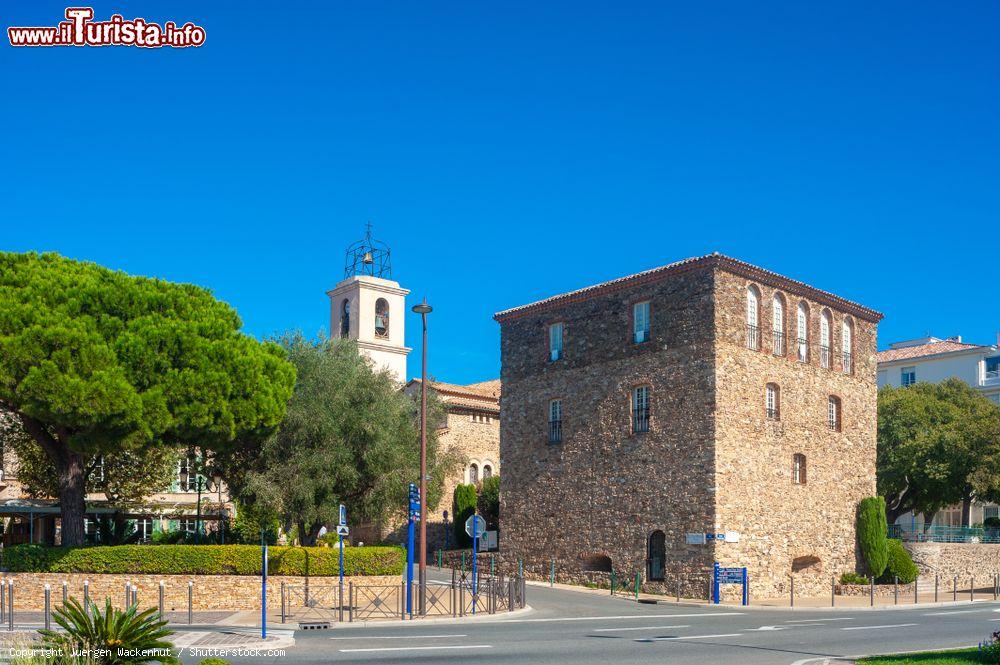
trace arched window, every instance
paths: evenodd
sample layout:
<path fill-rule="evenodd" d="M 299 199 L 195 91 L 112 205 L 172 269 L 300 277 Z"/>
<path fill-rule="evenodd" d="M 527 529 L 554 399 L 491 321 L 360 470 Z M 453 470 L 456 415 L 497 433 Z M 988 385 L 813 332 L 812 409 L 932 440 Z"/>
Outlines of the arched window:
<path fill-rule="evenodd" d="M 831 324 L 831 316 L 829 310 L 825 309 L 821 312 L 820 329 L 820 354 L 821 366 L 824 368 L 830 368 L 830 346 Z"/>
<path fill-rule="evenodd" d="M 382 338 L 388 338 L 389 334 L 389 306 L 387 300 L 380 298 L 376 300 L 375 311 L 375 336 Z"/>
<path fill-rule="evenodd" d="M 845 374 L 851 374 L 853 371 L 853 322 L 850 317 L 845 317 L 842 326 L 842 369 Z"/>
<path fill-rule="evenodd" d="M 759 291 L 755 285 L 748 285 L 747 290 L 746 333 L 746 344 L 748 349 L 757 350 L 760 348 L 760 322 L 759 317 L 760 295 Z"/>
<path fill-rule="evenodd" d="M 477 464 L 473 463 L 474 464 L 470 464 L 468 473 L 469 477 L 469 484 L 477 484 L 479 481 L 479 469 Z"/>
<path fill-rule="evenodd" d="M 484 480 L 492 477 L 493 473 L 492 467 L 488 464 L 483 464 L 483 478 Z"/>
<path fill-rule="evenodd" d="M 828 399 L 828 425 L 831 430 L 837 431 L 841 431 L 841 402 L 838 397 L 831 395 Z"/>
<path fill-rule="evenodd" d="M 799 453 L 793 454 L 792 475 L 793 484 L 806 484 L 807 476 L 807 470 L 806 455 Z"/>
<path fill-rule="evenodd" d="M 777 356 L 784 356 L 786 353 L 785 328 L 784 313 L 785 305 L 783 295 L 776 292 L 773 297 L 772 312 L 772 324 L 773 354 Z"/>
<path fill-rule="evenodd" d="M 341 310 L 340 333 L 342 337 L 347 337 L 350 332 L 350 302 L 348 299 L 344 299 L 342 303 Z"/>
<path fill-rule="evenodd" d="M 648 564 L 647 577 L 649 581 L 660 581 L 664 580 L 665 566 L 665 533 L 659 529 L 650 534 L 648 541 L 648 551 L 647 558 Z"/>
<path fill-rule="evenodd" d="M 797 357 L 800 362 L 808 362 L 809 358 L 809 313 L 808 306 L 804 301 L 799 303 L 797 310 Z"/>
<path fill-rule="evenodd" d="M 774 383 L 766 383 L 765 399 L 766 417 L 770 420 L 780 420 L 780 387 Z"/>

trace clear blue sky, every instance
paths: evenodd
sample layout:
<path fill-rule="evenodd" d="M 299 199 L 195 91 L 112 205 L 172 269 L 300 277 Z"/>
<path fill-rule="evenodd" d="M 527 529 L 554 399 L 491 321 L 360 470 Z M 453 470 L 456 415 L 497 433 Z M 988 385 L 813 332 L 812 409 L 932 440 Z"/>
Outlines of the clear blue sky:
<path fill-rule="evenodd" d="M 719 3 L 666 2 L 199 2 L 168 3 L 94 2 L 96 15 L 196 22 L 207 29 L 207 43 L 200 49 L 72 48 L 22 49 L 0 44 L 0 247 L 7 250 L 50 250 L 136 273 L 202 284 L 237 308 L 249 333 L 260 336 L 295 327 L 313 333 L 329 324 L 326 291 L 341 278 L 345 246 L 360 237 L 368 219 L 393 251 L 394 278 L 432 303 L 430 372 L 441 380 L 470 383 L 499 373 L 498 310 L 690 256 L 719 250 L 884 311 L 880 343 L 929 333 L 991 343 L 999 329 L 997 223 L 1000 218 L 1000 4 L 995 2 Z M 3 25 L 56 25 L 66 3 L 8 0 L 0 7 Z M 418 320 L 409 314 L 410 375 L 419 371 Z"/>

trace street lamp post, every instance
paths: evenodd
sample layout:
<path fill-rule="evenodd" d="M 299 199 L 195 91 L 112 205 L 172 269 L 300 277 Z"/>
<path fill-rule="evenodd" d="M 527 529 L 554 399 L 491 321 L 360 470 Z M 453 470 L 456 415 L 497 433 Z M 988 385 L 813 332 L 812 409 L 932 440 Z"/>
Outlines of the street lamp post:
<path fill-rule="evenodd" d="M 221 496 L 222 480 L 222 474 L 218 471 L 214 471 L 212 478 L 213 485 L 218 494 L 218 539 L 220 544 L 225 544 L 224 537 L 224 521 L 223 517 L 224 513 L 223 505 Z M 209 487 L 210 491 L 214 488 Z"/>
<path fill-rule="evenodd" d="M 425 298 L 423 302 L 413 307 L 412 311 L 421 315 L 422 323 L 422 347 L 420 441 L 420 522 L 419 579 L 419 609 L 420 615 L 426 615 L 426 555 L 427 547 L 426 536 L 427 532 L 426 519 L 427 494 L 426 441 L 427 426 L 426 422 L 427 410 L 426 390 L 427 372 L 427 315 L 432 311 L 432 307 L 428 305 Z"/>

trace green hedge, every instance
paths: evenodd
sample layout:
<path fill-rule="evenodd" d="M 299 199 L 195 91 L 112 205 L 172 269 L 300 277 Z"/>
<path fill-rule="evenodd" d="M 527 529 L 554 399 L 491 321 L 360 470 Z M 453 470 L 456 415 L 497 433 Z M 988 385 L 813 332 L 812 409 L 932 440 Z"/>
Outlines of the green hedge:
<path fill-rule="evenodd" d="M 889 539 L 887 543 L 888 557 L 888 563 L 882 579 L 882 583 L 891 583 L 896 577 L 902 584 L 911 584 L 919 575 L 919 570 L 900 541 L 895 539 Z"/>
<path fill-rule="evenodd" d="M 258 545 L 133 545 L 68 548 L 33 545 L 18 545 L 4 549 L 2 562 L 11 572 L 35 572 L 184 575 L 204 574 L 259 575 L 261 571 L 261 551 Z M 268 570 L 270 575 L 289 575 L 332 576 L 339 575 L 339 550 L 326 547 L 299 548 L 274 546 L 269 548 Z M 404 568 L 403 549 L 395 547 L 351 547 L 344 550 L 345 574 L 365 576 L 380 575 L 401 575 Z"/>

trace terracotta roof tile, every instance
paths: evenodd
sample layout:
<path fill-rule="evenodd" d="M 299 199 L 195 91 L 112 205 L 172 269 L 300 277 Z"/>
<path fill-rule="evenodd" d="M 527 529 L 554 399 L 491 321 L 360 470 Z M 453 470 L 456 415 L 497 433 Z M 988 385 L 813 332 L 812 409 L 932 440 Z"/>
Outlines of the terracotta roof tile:
<path fill-rule="evenodd" d="M 980 348 L 987 348 L 980 345 L 963 343 L 949 340 L 944 340 L 918 345 L 894 349 L 888 349 L 877 353 L 876 358 L 878 363 L 890 362 L 894 361 L 924 357 Z"/>

